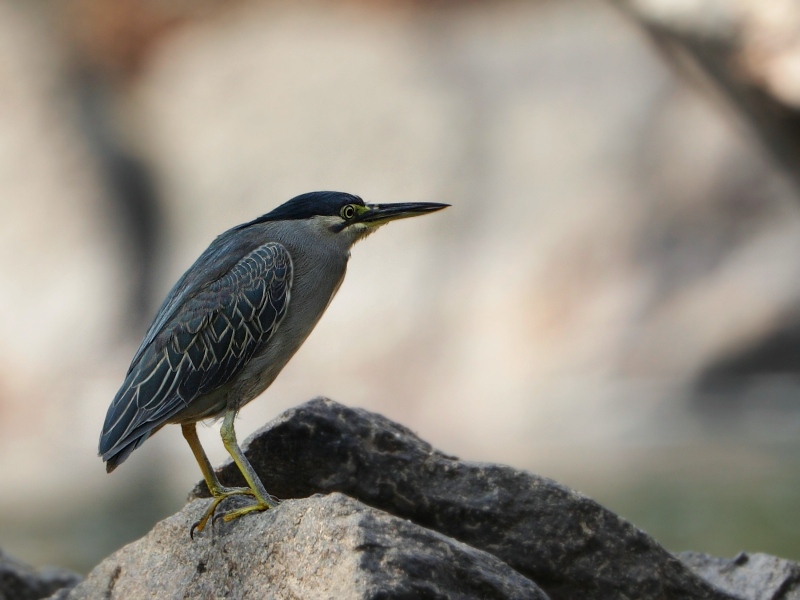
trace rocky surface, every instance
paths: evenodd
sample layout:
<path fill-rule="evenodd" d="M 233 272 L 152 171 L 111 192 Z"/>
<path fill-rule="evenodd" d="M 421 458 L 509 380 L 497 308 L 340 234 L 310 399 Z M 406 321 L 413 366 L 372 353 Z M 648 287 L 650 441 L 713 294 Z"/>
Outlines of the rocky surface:
<path fill-rule="evenodd" d="M 225 523 L 221 518 L 191 539 L 190 529 L 209 504 L 204 484 L 197 485 L 188 504 L 178 513 L 156 525 L 146 536 L 119 550 L 96 567 L 85 580 L 64 571 L 35 571 L 0 555 L 0 600 L 42 598 L 51 593 L 50 600 L 177 598 L 376 599 L 452 599 L 611 600 L 800 600 L 800 565 L 760 553 L 721 559 L 697 553 L 670 554 L 650 537 L 590 499 L 545 478 L 499 465 L 464 462 L 437 451 L 403 427 L 368 411 L 350 409 L 326 399 L 317 399 L 287 412 L 255 434 L 243 446 L 270 491 L 286 498 L 277 508 Z M 217 470 L 224 483 L 241 484 L 235 469 L 228 463 Z M 221 507 L 222 511 L 247 503 L 248 499 L 232 498 Z"/>
<path fill-rule="evenodd" d="M 317 493 L 341 492 L 372 506 L 490 553 L 542 587 L 554 599 L 728 599 L 733 598 L 704 581 L 643 532 L 590 499 L 545 478 L 500 465 L 464 462 L 435 450 L 409 430 L 381 416 L 363 410 L 351 409 L 327 399 L 317 399 L 288 411 L 250 437 L 245 444 L 247 456 L 271 493 L 284 498 L 301 498 Z M 228 462 L 217 472 L 223 484 L 244 485 L 234 465 Z M 198 496 L 208 493 L 203 482 L 193 492 Z"/>
<path fill-rule="evenodd" d="M 38 600 L 50 596 L 61 589 L 74 587 L 80 580 L 80 576 L 64 569 L 49 567 L 35 569 L 9 556 L 0 550 L 0 600 Z"/>
<path fill-rule="evenodd" d="M 493 556 L 339 494 L 283 502 L 278 508 L 227 523 L 218 520 L 214 528 L 190 540 L 189 528 L 206 507 L 207 501 L 192 501 L 182 511 L 158 524 L 148 535 L 110 556 L 67 596 L 71 600 L 102 598 L 117 599 L 156 598 L 329 598 L 346 599 L 421 598 L 548 599 L 534 584 Z"/>
<path fill-rule="evenodd" d="M 742 553 L 731 559 L 713 557 L 706 554 L 694 552 L 683 552 L 677 556 L 696 573 L 720 588 L 729 591 L 746 600 L 800 600 L 800 567 L 797 563 L 761 553 L 752 554 Z"/>

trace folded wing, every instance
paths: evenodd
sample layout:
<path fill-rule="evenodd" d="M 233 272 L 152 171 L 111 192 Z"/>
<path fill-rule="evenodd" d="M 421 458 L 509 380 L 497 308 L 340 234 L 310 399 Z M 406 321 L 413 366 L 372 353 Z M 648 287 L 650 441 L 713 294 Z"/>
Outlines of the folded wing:
<path fill-rule="evenodd" d="M 101 435 L 99 450 L 109 472 L 122 462 L 156 430 L 181 413 L 192 414 L 191 406 L 194 400 L 230 382 L 251 358 L 265 347 L 285 316 L 289 304 L 292 278 L 292 262 L 288 251 L 279 243 L 267 243 L 250 252 L 222 276 L 187 298 L 146 346 L 140 350 L 122 386 L 109 408 Z"/>

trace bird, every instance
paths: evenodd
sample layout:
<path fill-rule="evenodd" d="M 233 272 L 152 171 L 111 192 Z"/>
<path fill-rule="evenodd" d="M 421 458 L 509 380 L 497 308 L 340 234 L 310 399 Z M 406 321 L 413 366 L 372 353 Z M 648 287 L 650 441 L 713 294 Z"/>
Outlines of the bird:
<path fill-rule="evenodd" d="M 179 424 L 204 477 L 213 500 L 204 514 L 190 529 L 191 536 L 203 530 L 221 502 L 232 496 L 252 496 L 251 503 L 217 516 L 227 522 L 250 513 L 274 508 L 280 501 L 269 493 L 237 443 L 234 421 L 238 411 L 268 388 L 313 330 L 343 282 L 352 246 L 390 221 L 432 213 L 451 205 L 427 202 L 368 204 L 356 195 L 331 191 L 318 191 L 298 195 L 256 219 L 234 227 L 218 236 L 174 285 L 157 312 L 133 358 L 122 385 L 110 405 L 100 434 L 99 453 L 109 474 L 165 424 Z M 220 482 L 197 436 L 196 423 L 221 418 L 221 441 L 245 479 L 246 487 L 224 487 Z"/>

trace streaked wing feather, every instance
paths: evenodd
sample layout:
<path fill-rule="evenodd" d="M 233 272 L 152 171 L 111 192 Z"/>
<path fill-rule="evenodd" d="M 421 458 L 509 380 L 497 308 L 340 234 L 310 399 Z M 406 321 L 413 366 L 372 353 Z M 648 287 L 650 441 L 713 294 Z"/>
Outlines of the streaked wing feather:
<path fill-rule="evenodd" d="M 190 405 L 193 400 L 230 382 L 251 358 L 268 342 L 284 317 L 289 304 L 292 278 L 292 262 L 287 250 L 281 244 L 269 243 L 254 249 L 221 277 L 186 300 L 147 347 L 140 350 L 123 385 L 109 408 L 100 441 L 100 452 L 105 461 L 119 454 L 122 460 L 153 431 Z"/>

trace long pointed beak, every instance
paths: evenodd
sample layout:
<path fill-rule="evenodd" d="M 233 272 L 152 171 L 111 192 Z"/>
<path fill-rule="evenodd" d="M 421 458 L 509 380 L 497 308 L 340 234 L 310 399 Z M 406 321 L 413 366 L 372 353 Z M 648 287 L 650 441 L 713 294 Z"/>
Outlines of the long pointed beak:
<path fill-rule="evenodd" d="M 421 203 L 366 204 L 366 210 L 359 216 L 358 221 L 374 226 L 380 225 L 394 220 L 417 216 L 438 211 L 450 206 L 449 204 L 433 203 Z"/>

